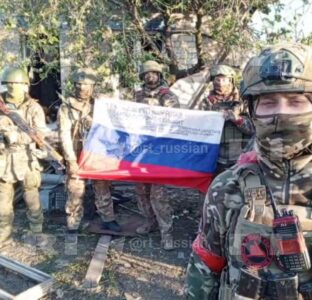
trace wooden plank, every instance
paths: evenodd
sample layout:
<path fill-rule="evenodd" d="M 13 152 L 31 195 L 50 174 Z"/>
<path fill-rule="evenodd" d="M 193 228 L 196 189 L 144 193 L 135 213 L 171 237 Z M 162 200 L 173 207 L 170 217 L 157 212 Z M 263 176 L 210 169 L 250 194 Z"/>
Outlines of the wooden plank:
<path fill-rule="evenodd" d="M 101 278 L 107 256 L 108 251 L 112 237 L 108 235 L 103 235 L 99 240 L 92 259 L 89 266 L 83 285 L 86 288 L 92 288 L 97 286 Z"/>
<path fill-rule="evenodd" d="M 53 279 L 50 279 L 50 280 L 42 282 L 43 283 L 34 286 L 23 292 L 19 294 L 14 297 L 14 300 L 36 299 L 40 299 L 43 296 L 49 293 L 49 292 L 52 287 L 53 283 Z"/>

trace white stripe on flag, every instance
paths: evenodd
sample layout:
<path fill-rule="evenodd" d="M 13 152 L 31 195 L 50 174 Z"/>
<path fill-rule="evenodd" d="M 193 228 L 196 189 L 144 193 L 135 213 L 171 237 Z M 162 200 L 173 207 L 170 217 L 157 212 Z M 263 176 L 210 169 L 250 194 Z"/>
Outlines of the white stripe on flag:
<path fill-rule="evenodd" d="M 217 112 L 192 110 L 171 108 L 157 106 L 153 106 L 127 101 L 105 98 L 100 98 L 95 101 L 95 106 L 94 111 L 93 122 L 105 126 L 106 128 L 113 129 L 140 135 L 146 135 L 158 137 L 165 137 L 183 140 L 215 144 L 219 144 L 220 142 L 224 123 L 224 119 L 221 113 Z"/>

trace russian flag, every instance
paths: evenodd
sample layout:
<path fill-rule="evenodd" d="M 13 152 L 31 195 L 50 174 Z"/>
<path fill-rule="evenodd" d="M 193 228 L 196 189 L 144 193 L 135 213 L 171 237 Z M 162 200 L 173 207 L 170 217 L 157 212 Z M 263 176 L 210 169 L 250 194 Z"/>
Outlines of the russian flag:
<path fill-rule="evenodd" d="M 79 177 L 100 180 L 116 180 L 174 185 L 195 188 L 206 192 L 214 174 L 219 151 L 219 147 L 224 121 L 222 114 L 218 112 L 209 112 L 153 106 L 126 101 L 102 98 L 95 101 L 93 123 L 86 140 L 79 162 Z"/>

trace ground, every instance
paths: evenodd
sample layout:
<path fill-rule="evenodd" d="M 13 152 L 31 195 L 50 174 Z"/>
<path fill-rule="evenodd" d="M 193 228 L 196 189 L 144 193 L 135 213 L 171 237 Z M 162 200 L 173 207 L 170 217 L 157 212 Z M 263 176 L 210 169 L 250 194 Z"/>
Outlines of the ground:
<path fill-rule="evenodd" d="M 14 244 L 0 250 L 1 254 L 34 267 L 53 276 L 56 282 L 54 291 L 43 299 L 122 299 L 131 300 L 184 299 L 184 290 L 185 272 L 191 248 L 191 243 L 195 236 L 198 225 L 202 203 L 202 198 L 198 192 L 190 189 L 174 188 L 167 188 L 174 210 L 174 234 L 176 250 L 170 251 L 165 251 L 160 248 L 160 235 L 157 231 L 147 236 L 125 237 L 114 237 L 108 256 L 105 267 L 99 286 L 93 289 L 83 288 L 82 284 L 100 235 L 96 234 L 91 234 L 85 230 L 79 235 L 77 247 L 69 242 L 64 234 L 65 226 L 56 221 L 55 217 L 50 213 L 45 213 L 45 239 L 35 247 L 27 238 L 27 221 L 23 204 L 19 204 L 15 209 L 16 213 L 14 225 Z M 136 214 L 132 211 L 137 210 L 135 199 L 117 208 L 118 218 L 123 220 Z M 126 192 L 134 198 L 133 187 L 129 186 Z"/>

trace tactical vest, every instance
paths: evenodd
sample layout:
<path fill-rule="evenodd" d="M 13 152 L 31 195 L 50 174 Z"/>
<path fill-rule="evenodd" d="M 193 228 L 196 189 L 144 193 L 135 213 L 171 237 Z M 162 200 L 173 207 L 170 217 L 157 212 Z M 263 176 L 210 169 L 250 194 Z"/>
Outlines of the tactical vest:
<path fill-rule="evenodd" d="M 294 299 L 312 299 L 310 298 L 303 298 L 298 294 L 298 290 L 303 284 L 312 280 L 312 270 L 300 273 L 296 276 L 288 272 L 283 271 L 277 263 L 275 259 L 276 247 L 274 243 L 272 226 L 273 220 L 273 212 L 269 197 L 257 164 L 248 164 L 238 169 L 237 175 L 240 188 L 244 196 L 245 203 L 238 209 L 231 209 L 228 214 L 226 220 L 229 230 L 227 236 L 227 251 L 228 264 L 221 274 L 221 281 L 220 286 L 219 299 L 276 299 L 281 300 Z M 312 210 L 311 206 L 288 205 L 277 205 L 279 210 L 286 208 L 293 211 L 299 217 L 304 235 L 311 257 L 312 233 Z M 284 277 L 278 280 L 280 294 L 278 295 L 273 291 L 271 278 L 278 278 Z M 297 286 L 291 290 L 291 286 Z"/>
<path fill-rule="evenodd" d="M 237 125 L 230 121 L 225 121 L 221 138 L 220 145 L 219 155 L 218 159 L 218 163 L 222 165 L 222 170 L 230 167 L 235 164 L 236 161 L 247 145 L 249 140 L 250 140 L 250 136 L 245 134 L 238 129 Z M 240 103 L 237 98 L 239 97 L 235 93 L 229 96 L 230 100 L 222 101 L 220 98 L 219 101 L 209 103 L 211 97 L 217 97 L 214 95 L 209 95 L 206 104 L 207 105 L 206 109 L 216 111 L 224 110 L 225 109 L 231 110 L 238 109 L 242 109 L 237 107 Z"/>
<path fill-rule="evenodd" d="M 0 143 L 0 176 L 1 180 L 11 183 L 18 181 L 22 181 L 28 171 L 37 170 L 41 171 L 42 169 L 37 158 L 36 146 L 34 142 L 31 141 L 27 134 L 18 130 L 20 134 L 19 143 L 12 145 L 7 145 L 2 137 Z M 18 113 L 23 117 L 30 127 L 34 127 L 34 119 L 36 115 L 41 108 L 35 100 L 29 97 L 16 111 Z M 0 118 L 0 126 L 16 126 L 7 116 L 1 115 Z"/>
<path fill-rule="evenodd" d="M 240 131 L 234 123 L 230 121 L 226 121 L 224 125 L 222 136 L 221 135 L 220 148 L 218 162 L 226 167 L 232 166 L 236 161 L 243 150 L 246 146 L 248 142 L 249 138 Z"/>
<path fill-rule="evenodd" d="M 168 87 L 164 85 L 160 85 L 160 86 L 153 90 L 144 87 L 140 90 L 136 92 L 135 96 L 136 102 L 141 103 L 142 103 L 154 106 L 176 107 L 179 107 L 179 103 L 177 97 L 172 93 Z"/>
<path fill-rule="evenodd" d="M 85 106 L 82 106 L 80 102 L 71 97 L 69 104 L 65 104 L 68 106 L 68 115 L 69 121 L 72 125 L 71 130 L 71 134 L 74 150 L 78 158 L 83 146 L 84 142 L 90 129 L 92 121 L 93 105 L 93 99 L 90 103 L 88 102 L 85 103 Z"/>

